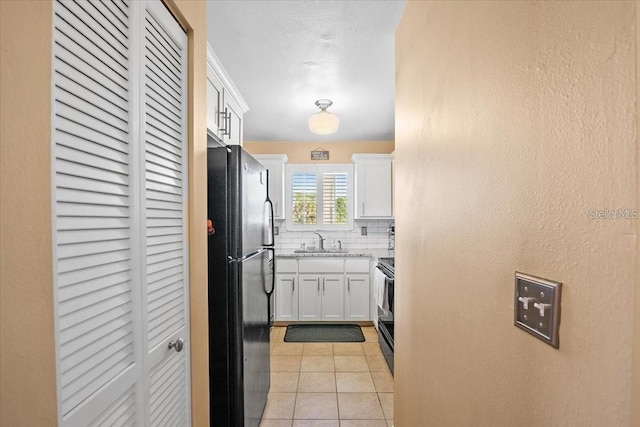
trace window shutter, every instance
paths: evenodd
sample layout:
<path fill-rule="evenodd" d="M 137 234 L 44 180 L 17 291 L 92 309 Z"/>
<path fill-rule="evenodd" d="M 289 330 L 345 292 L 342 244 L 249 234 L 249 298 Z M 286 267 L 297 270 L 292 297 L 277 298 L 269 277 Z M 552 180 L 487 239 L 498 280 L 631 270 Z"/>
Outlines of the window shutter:
<path fill-rule="evenodd" d="M 310 172 L 295 172 L 292 177 L 292 208 L 293 206 L 292 219 L 294 224 L 317 224 L 316 175 L 317 174 Z"/>
<path fill-rule="evenodd" d="M 322 201 L 323 207 L 323 224 L 327 225 L 346 224 L 348 216 L 347 213 L 347 193 L 348 189 L 347 182 L 347 173 L 323 173 Z"/>
<path fill-rule="evenodd" d="M 353 169 L 351 165 L 345 164 L 324 164 L 318 165 L 306 164 L 286 165 L 287 217 L 287 227 L 291 230 L 347 230 L 353 227 Z"/>
<path fill-rule="evenodd" d="M 88 425 L 101 420 L 110 424 L 124 425 L 135 417 L 135 372 L 137 368 L 134 356 L 134 324 L 132 290 L 131 205 L 130 135 L 129 30 L 129 8 L 125 2 L 84 2 L 58 1 L 54 7 L 55 44 L 53 50 L 54 141 L 55 255 L 59 373 L 58 377 L 61 418 L 66 425 Z"/>

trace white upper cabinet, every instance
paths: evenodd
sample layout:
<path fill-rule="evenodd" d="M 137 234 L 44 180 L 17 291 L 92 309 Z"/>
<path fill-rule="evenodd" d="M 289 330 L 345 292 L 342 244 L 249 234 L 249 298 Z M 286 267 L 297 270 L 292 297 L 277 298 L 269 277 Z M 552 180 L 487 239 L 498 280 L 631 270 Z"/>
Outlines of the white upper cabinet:
<path fill-rule="evenodd" d="M 207 73 L 208 80 L 207 85 L 207 127 L 210 134 L 215 136 L 223 143 L 229 145 L 242 145 L 243 141 L 243 116 L 249 108 L 225 70 L 221 63 L 209 45 L 208 44 L 207 55 L 207 60 L 208 64 Z"/>
<path fill-rule="evenodd" d="M 269 184 L 268 189 L 269 193 L 269 197 L 273 204 L 275 219 L 285 219 L 285 165 L 289 158 L 283 154 L 267 154 L 265 155 L 253 155 L 269 172 Z"/>
<path fill-rule="evenodd" d="M 387 154 L 354 154 L 352 157 L 355 167 L 355 187 L 356 219 L 393 218 L 392 199 L 392 156 Z"/>

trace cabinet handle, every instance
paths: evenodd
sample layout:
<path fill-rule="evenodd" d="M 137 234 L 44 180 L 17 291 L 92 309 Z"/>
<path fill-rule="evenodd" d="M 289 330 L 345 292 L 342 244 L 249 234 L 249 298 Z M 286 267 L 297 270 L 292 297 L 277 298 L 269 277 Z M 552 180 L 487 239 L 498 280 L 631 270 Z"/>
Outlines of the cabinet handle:
<path fill-rule="evenodd" d="M 278 207 L 278 203 L 277 201 L 273 204 L 275 204 L 275 210 L 274 208 L 275 213 L 275 216 L 278 217 L 279 215 Z"/>
<path fill-rule="evenodd" d="M 350 280 L 352 279 L 348 278 L 347 280 L 348 288 L 348 293 L 350 293 Z"/>
<path fill-rule="evenodd" d="M 222 135 L 231 137 L 231 115 L 232 114 L 228 113 L 228 108 L 225 108 L 224 112 L 221 112 L 217 113 L 221 116 L 221 120 L 223 123 L 223 127 L 219 127 L 219 131 L 222 131 Z"/>
<path fill-rule="evenodd" d="M 322 284 L 323 291 L 323 295 L 325 292 L 325 278 L 323 278 L 323 286 Z"/>
<path fill-rule="evenodd" d="M 219 121 L 218 130 L 222 132 L 223 135 L 227 134 L 226 133 L 226 127 L 227 121 L 226 112 L 226 108 L 225 111 L 221 111 L 217 114 L 221 117 L 219 117 Z"/>
<path fill-rule="evenodd" d="M 318 295 L 320 295 L 320 278 L 318 278 L 317 281 L 317 285 Z"/>
<path fill-rule="evenodd" d="M 295 291 L 295 278 L 293 278 L 291 279 L 292 283 L 292 293 L 296 292 Z"/>
<path fill-rule="evenodd" d="M 362 215 L 365 216 L 365 204 L 366 203 L 362 202 Z"/>

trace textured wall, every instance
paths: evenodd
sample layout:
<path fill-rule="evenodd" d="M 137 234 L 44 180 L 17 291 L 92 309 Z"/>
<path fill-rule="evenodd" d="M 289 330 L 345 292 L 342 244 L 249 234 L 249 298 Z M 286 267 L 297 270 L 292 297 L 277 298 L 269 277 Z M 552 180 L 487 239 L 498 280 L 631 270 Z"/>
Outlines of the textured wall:
<path fill-rule="evenodd" d="M 637 221 L 629 219 L 591 219 L 590 209 L 637 209 L 635 37 L 633 2 L 408 2 L 396 34 L 396 222 L 397 282 L 395 423 L 398 427 L 483 425 L 554 426 L 626 426 L 631 424 L 631 378 Z M 564 282 L 559 350 L 554 349 L 513 326 L 513 277 L 516 270 Z"/>
<path fill-rule="evenodd" d="M 329 142 L 289 142 L 267 141 L 245 141 L 242 147 L 252 154 L 287 154 L 288 158 L 288 163 L 352 163 L 351 157 L 355 153 L 365 153 L 388 154 L 394 151 L 394 141 L 351 141 Z M 330 152 L 328 161 L 311 161 L 310 156 L 310 152 L 318 147 L 321 147 Z"/>

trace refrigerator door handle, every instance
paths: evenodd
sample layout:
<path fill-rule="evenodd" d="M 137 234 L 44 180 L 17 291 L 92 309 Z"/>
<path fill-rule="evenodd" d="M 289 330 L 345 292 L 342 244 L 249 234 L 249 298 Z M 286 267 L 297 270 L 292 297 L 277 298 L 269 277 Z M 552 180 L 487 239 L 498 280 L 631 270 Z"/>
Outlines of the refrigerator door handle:
<path fill-rule="evenodd" d="M 271 267 L 271 290 L 267 291 L 265 288 L 265 291 L 269 297 L 274 292 L 275 286 L 275 248 L 271 247 L 265 247 L 267 248 L 262 248 L 273 253 L 273 258 L 272 258 L 270 263 Z"/>
<path fill-rule="evenodd" d="M 240 263 L 242 263 L 248 260 L 253 258 L 258 255 L 259 255 L 268 250 L 267 248 L 262 248 L 254 252 L 239 258 L 234 258 L 230 256 L 228 256 L 228 262 L 231 263 L 235 262 Z"/>
<path fill-rule="evenodd" d="M 263 246 L 274 247 L 275 243 L 274 224 L 274 208 L 273 203 L 267 196 L 266 202 L 269 206 L 269 220 L 268 224 L 269 234 L 269 242 L 268 242 Z M 268 181 L 268 174 L 267 176 L 267 183 Z"/>

